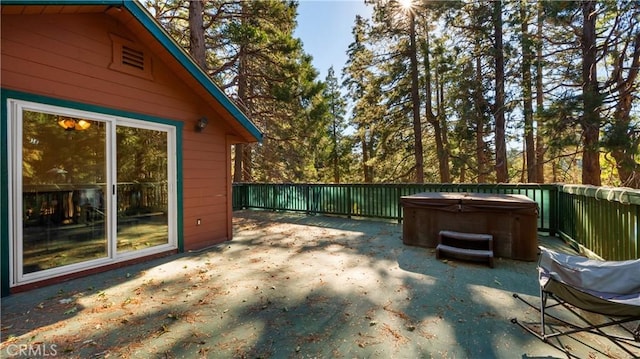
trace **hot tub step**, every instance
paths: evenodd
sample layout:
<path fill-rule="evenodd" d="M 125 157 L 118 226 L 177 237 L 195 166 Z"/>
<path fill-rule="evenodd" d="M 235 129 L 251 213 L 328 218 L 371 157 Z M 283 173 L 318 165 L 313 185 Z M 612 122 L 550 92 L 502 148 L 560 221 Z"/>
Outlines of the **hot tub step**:
<path fill-rule="evenodd" d="M 489 234 L 481 234 L 446 231 L 440 231 L 438 238 L 439 243 L 436 248 L 436 258 L 440 259 L 443 254 L 458 258 L 472 260 L 487 260 L 490 267 L 494 268 L 493 236 Z"/>

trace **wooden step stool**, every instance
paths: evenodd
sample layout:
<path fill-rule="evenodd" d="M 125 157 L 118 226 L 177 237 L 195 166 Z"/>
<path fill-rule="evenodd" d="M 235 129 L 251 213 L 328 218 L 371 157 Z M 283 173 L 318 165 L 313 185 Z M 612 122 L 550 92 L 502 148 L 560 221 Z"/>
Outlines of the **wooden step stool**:
<path fill-rule="evenodd" d="M 444 230 L 439 232 L 438 239 L 438 244 L 436 248 L 436 258 L 440 259 L 443 254 L 458 258 L 470 260 L 487 260 L 491 268 L 494 268 L 493 236 L 489 234 L 484 234 L 466 233 Z"/>

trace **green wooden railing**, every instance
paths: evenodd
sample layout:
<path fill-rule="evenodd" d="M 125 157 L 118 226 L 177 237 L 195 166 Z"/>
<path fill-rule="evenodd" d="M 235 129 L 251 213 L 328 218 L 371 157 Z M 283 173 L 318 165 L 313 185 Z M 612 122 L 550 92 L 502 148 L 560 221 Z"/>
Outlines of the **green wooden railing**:
<path fill-rule="evenodd" d="M 588 250 L 600 257 L 609 260 L 617 260 L 636 259 L 640 258 L 640 190 L 636 190 L 624 188 L 609 188 L 579 185 L 558 185 L 558 227 L 560 236 L 575 246 Z"/>
<path fill-rule="evenodd" d="M 399 197 L 422 192 L 464 192 L 510 194 L 519 194 L 526 195 L 538 203 L 540 214 L 538 221 L 539 230 L 553 233 L 557 230 L 556 216 L 553 212 L 556 208 L 557 186 L 529 184 L 524 185 L 484 184 L 280 184 L 244 183 L 233 185 L 233 209 L 263 209 L 279 211 L 294 211 L 315 214 L 341 215 L 351 217 L 363 217 L 402 220 L 402 210 Z"/>
<path fill-rule="evenodd" d="M 539 207 L 538 230 L 553 235 L 558 234 L 577 249 L 586 249 L 603 258 L 613 260 L 640 258 L 639 232 L 640 228 L 640 190 L 608 189 L 586 186 L 577 186 L 549 184 L 288 184 L 238 183 L 233 185 L 233 209 L 260 209 L 276 211 L 292 211 L 305 213 L 389 219 L 402 221 L 401 197 L 422 192 L 463 192 L 525 195 L 537 202 Z"/>

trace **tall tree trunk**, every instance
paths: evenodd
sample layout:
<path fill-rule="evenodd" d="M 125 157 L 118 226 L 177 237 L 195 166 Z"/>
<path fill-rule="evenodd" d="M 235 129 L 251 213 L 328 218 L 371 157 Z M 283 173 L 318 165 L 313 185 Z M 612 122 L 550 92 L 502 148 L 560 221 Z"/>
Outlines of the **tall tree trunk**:
<path fill-rule="evenodd" d="M 436 151 L 439 165 L 440 183 L 449 183 L 450 179 L 448 163 L 448 155 L 444 146 L 442 130 L 440 123 L 440 111 L 437 116 L 434 114 L 432 102 L 432 82 L 431 73 L 429 36 L 428 29 L 425 29 L 425 39 L 423 43 L 423 54 L 424 56 L 423 63 L 425 74 L 425 113 L 427 121 L 431 124 L 434 129 L 434 134 L 436 145 Z M 438 87 L 438 80 L 437 69 L 436 72 L 436 90 Z M 438 111 L 442 110 L 441 106 L 437 106 Z M 437 93 L 435 97 L 439 100 Z"/>
<path fill-rule="evenodd" d="M 596 20 L 595 1 L 584 1 L 581 3 L 583 15 L 583 30 L 581 38 L 582 62 L 582 79 L 583 105 L 584 113 L 581 121 L 581 125 L 583 132 L 583 150 L 582 183 L 598 186 L 601 186 L 601 170 L 599 162 L 599 143 L 600 115 L 599 108 L 602 101 L 598 91 L 596 57 L 597 50 L 596 45 Z"/>
<path fill-rule="evenodd" d="M 244 149 L 243 148 L 244 144 L 239 143 L 234 146 L 235 147 L 234 152 L 234 168 L 233 181 L 236 182 L 242 182 L 243 180 L 243 176 L 242 161 Z"/>
<path fill-rule="evenodd" d="M 416 35 L 415 30 L 415 15 L 411 9 L 409 18 L 410 34 L 410 46 L 409 50 L 410 64 L 411 86 L 412 113 L 413 115 L 413 129 L 415 140 L 415 157 L 416 183 L 424 183 L 423 143 L 422 142 L 422 129 L 420 117 L 419 81 L 418 75 L 417 60 Z"/>
<path fill-rule="evenodd" d="M 526 143 L 523 143 L 523 147 L 522 151 L 523 155 L 522 161 L 522 165 L 519 182 L 521 183 L 525 183 L 527 180 L 525 174 L 527 173 L 527 169 L 526 150 Z"/>
<path fill-rule="evenodd" d="M 496 178 L 498 183 L 508 183 L 507 160 L 505 128 L 504 91 L 504 55 L 502 35 L 502 1 L 494 1 L 494 33 L 495 41 L 494 45 L 495 59 L 495 89 L 496 95 L 494 107 L 495 125 L 495 137 L 496 161 L 495 165 L 496 171 Z"/>
<path fill-rule="evenodd" d="M 238 89 L 237 95 L 242 104 L 249 104 L 249 88 L 247 72 L 247 57 L 246 44 L 241 44 L 238 53 L 238 62 L 237 83 Z M 243 170 L 240 171 L 243 182 L 251 182 L 253 177 L 252 170 L 252 147 L 248 144 L 241 144 L 236 146 L 240 150 L 236 152 L 234 168 Z M 245 14 L 245 4 L 242 4 L 242 13 Z M 243 16 L 241 21 L 245 21 L 245 17 Z M 247 111 L 248 107 L 243 110 Z"/>
<path fill-rule="evenodd" d="M 636 162 L 635 157 L 638 153 L 640 138 L 631 124 L 631 109 L 634 96 L 634 87 L 637 82 L 638 74 L 640 70 L 640 33 L 637 33 L 633 40 L 633 53 L 630 68 L 626 80 L 622 76 L 623 72 L 624 54 L 620 54 L 619 59 L 616 64 L 614 73 L 618 74 L 617 83 L 617 87 L 619 95 L 614 114 L 614 123 L 613 130 L 617 145 L 612 150 L 612 155 L 616 161 L 616 165 L 620 180 L 623 186 L 634 188 L 640 188 L 640 163 Z"/>
<path fill-rule="evenodd" d="M 204 37 L 203 12 L 204 12 L 203 3 L 199 0 L 189 1 L 189 16 L 188 14 L 189 24 L 190 54 L 205 72 L 207 70 L 206 53 Z"/>
<path fill-rule="evenodd" d="M 449 159 L 449 147 L 447 129 L 445 112 L 444 111 L 444 84 L 439 77 L 439 73 L 436 69 L 436 83 L 440 90 L 437 93 L 438 98 L 437 102 L 439 127 L 442 131 L 441 137 L 443 150 L 442 155 L 442 166 L 440 169 L 442 183 L 447 183 L 451 182 L 451 177 Z"/>
<path fill-rule="evenodd" d="M 199 66 L 205 71 L 207 71 L 208 65 L 206 59 L 206 50 L 204 38 L 204 28 L 203 15 L 204 11 L 202 1 L 198 0 L 189 2 L 189 12 L 188 16 L 189 26 L 189 36 L 190 44 L 189 49 L 191 55 Z M 234 166 L 233 181 L 238 182 L 247 181 L 247 177 L 244 176 L 243 165 L 243 160 L 246 156 L 245 154 L 247 145 L 241 144 L 236 144 L 234 150 Z"/>
<path fill-rule="evenodd" d="M 337 121 L 335 113 L 335 110 L 332 110 L 333 121 L 332 130 L 333 147 L 332 154 L 332 163 L 333 167 L 334 183 L 340 183 L 340 176 L 339 165 L 338 152 L 337 125 Z M 335 100 L 332 100 L 332 107 L 334 106 Z"/>
<path fill-rule="evenodd" d="M 244 144 L 242 147 L 243 150 L 242 155 L 242 166 L 243 170 L 242 173 L 244 182 L 252 182 L 253 180 L 252 166 L 253 160 L 253 150 L 250 144 Z"/>
<path fill-rule="evenodd" d="M 249 182 L 252 176 L 251 157 L 251 153 L 252 148 L 247 144 L 236 144 L 236 154 L 234 160 L 234 181 L 238 181 Z M 244 64 L 245 60 L 244 45 L 241 45 L 239 52 L 239 65 L 237 77 L 238 89 L 238 96 L 242 103 L 247 103 L 247 97 L 248 87 Z"/>
<path fill-rule="evenodd" d="M 367 137 L 368 131 L 366 128 L 362 130 L 362 136 L 361 140 L 363 159 L 363 167 L 364 183 L 370 183 L 373 181 L 372 170 L 368 163 L 370 156 L 370 151 Z"/>
<path fill-rule="evenodd" d="M 531 183 L 537 182 L 536 161 L 536 156 L 534 139 L 533 116 L 532 82 L 531 69 L 531 65 L 533 56 L 532 51 L 532 41 L 528 30 L 529 24 L 529 18 L 528 2 L 524 0 L 520 1 L 520 7 L 522 38 L 522 52 L 523 50 L 522 69 L 523 109 L 524 121 L 525 141 L 526 165 L 527 181 Z"/>
<path fill-rule="evenodd" d="M 540 0 L 537 4 L 537 24 L 536 47 L 536 116 L 537 120 L 536 124 L 537 129 L 536 138 L 536 178 L 538 183 L 545 183 L 544 168 L 544 156 L 546 151 L 544 139 L 544 126 L 542 114 L 544 109 L 544 100 L 543 79 L 542 68 L 544 60 L 542 51 L 543 37 L 544 11 L 543 3 Z"/>
<path fill-rule="evenodd" d="M 476 87 L 474 90 L 474 104 L 476 112 L 475 116 L 476 132 L 475 136 L 476 142 L 477 179 L 477 183 L 486 183 L 486 171 L 485 169 L 487 164 L 486 145 L 484 141 L 484 125 L 485 127 L 482 105 L 484 103 L 483 94 L 481 93 L 482 73 L 480 56 L 476 56 Z"/>
<path fill-rule="evenodd" d="M 375 158 L 375 149 L 373 144 L 373 140 L 371 139 L 372 135 L 371 134 L 369 135 L 370 141 L 368 145 L 369 154 L 368 158 Z M 374 167 L 370 165 L 367 166 L 368 172 L 369 183 L 374 181 Z"/>

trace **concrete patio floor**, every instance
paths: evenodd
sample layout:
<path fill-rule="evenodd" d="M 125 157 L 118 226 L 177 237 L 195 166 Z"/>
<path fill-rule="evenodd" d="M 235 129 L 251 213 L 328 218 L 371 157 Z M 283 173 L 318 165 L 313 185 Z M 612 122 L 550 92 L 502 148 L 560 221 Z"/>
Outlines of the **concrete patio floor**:
<path fill-rule="evenodd" d="M 54 356 L 69 358 L 471 358 L 627 358 L 612 343 L 594 335 L 578 334 L 561 339 L 562 351 L 542 342 L 509 321 L 514 317 L 534 323 L 539 314 L 511 296 L 516 293 L 537 304 L 536 263 L 498 259 L 493 270 L 484 264 L 449 260 L 435 260 L 434 250 L 402 245 L 402 226 L 397 223 L 266 212 L 234 211 L 234 240 L 203 251 L 176 255 L 2 298 L 2 340 L 0 358 L 16 354 L 21 345 Z M 545 246 L 563 248 L 562 242 L 553 238 L 540 238 Z"/>

